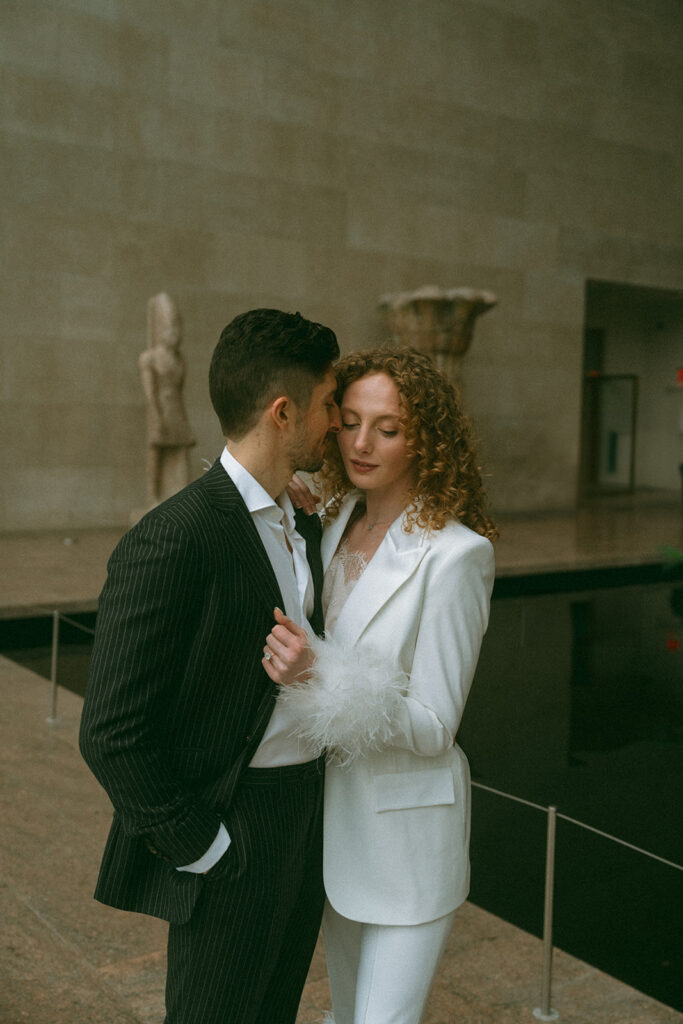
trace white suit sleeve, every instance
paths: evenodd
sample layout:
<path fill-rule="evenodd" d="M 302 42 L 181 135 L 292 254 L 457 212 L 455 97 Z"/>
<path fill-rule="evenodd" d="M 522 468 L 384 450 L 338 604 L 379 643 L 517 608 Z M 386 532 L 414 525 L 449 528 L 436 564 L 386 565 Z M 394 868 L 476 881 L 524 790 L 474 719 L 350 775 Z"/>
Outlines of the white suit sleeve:
<path fill-rule="evenodd" d="M 456 561 L 446 559 L 433 575 L 426 588 L 408 688 L 395 719 L 392 744 L 425 756 L 435 756 L 454 744 L 476 668 L 482 640 L 488 624 L 490 597 L 494 575 L 493 552 L 489 542 L 470 549 Z"/>
<path fill-rule="evenodd" d="M 434 756 L 452 746 L 465 705 L 487 623 L 493 576 L 493 552 L 489 541 L 479 543 L 454 557 L 438 559 L 428 571 L 410 672 L 398 668 L 390 650 L 382 651 L 363 641 L 348 649 L 331 637 L 311 642 L 317 659 L 308 682 L 282 687 L 278 700 L 288 705 L 298 723 L 297 732 L 320 752 L 326 749 L 337 763 L 347 763 L 366 752 L 394 745 L 425 756 Z"/>

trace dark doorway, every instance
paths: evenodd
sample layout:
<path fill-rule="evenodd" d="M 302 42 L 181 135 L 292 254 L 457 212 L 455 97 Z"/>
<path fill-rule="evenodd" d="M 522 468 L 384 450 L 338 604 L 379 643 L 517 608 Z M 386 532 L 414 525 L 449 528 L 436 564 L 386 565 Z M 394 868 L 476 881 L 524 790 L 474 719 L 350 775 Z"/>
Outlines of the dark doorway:
<path fill-rule="evenodd" d="M 605 495 L 649 492 L 659 498 L 679 499 L 681 482 L 679 467 L 683 462 L 683 386 L 679 373 L 683 348 L 683 292 L 589 279 L 586 284 L 579 495 L 583 500 Z"/>

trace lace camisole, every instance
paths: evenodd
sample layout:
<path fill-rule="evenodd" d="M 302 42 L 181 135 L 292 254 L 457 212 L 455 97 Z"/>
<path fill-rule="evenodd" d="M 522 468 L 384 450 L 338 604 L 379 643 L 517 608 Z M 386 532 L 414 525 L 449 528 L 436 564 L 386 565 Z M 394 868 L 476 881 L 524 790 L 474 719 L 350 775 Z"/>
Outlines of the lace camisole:
<path fill-rule="evenodd" d="M 356 583 L 369 564 L 362 553 L 349 551 L 347 539 L 345 537 L 338 547 L 331 561 L 325 574 L 322 595 L 322 602 L 326 629 L 333 633 L 335 624 L 344 605 Z"/>

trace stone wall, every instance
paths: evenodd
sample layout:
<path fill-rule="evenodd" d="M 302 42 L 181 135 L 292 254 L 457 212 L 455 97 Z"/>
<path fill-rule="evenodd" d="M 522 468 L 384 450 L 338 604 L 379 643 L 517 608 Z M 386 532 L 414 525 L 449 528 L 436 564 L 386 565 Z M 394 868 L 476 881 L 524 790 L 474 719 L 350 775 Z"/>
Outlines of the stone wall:
<path fill-rule="evenodd" d="M 375 303 L 382 294 L 433 284 L 493 289 L 500 305 L 480 320 L 462 373 L 467 404 L 478 425 L 494 505 L 503 511 L 567 508 L 575 501 L 586 277 L 664 288 L 681 286 L 680 222 L 683 7 L 675 0 L 464 0 L 391 3 L 386 0 L 169 0 L 164 5 L 150 0 L 4 0 L 0 6 L 3 263 L 0 405 L 2 494 L 0 529 L 11 530 L 123 524 L 144 493 L 144 409 L 136 356 L 145 345 L 146 298 L 165 289 L 184 312 L 188 412 L 198 438 L 192 471 L 217 455 L 221 442 L 205 383 L 210 353 L 222 326 L 236 313 L 259 304 L 294 309 L 333 325 L 345 350 L 374 343 L 383 331 Z"/>

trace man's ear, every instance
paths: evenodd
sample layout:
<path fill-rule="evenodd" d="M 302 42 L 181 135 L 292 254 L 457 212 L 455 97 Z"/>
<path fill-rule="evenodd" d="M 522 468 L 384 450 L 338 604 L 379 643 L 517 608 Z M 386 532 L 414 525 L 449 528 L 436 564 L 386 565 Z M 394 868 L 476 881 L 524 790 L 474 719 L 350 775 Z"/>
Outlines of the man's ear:
<path fill-rule="evenodd" d="M 271 402 L 269 409 L 270 418 L 277 429 L 285 429 L 293 424 L 295 416 L 294 404 L 288 396 L 284 395 L 278 397 Z"/>

